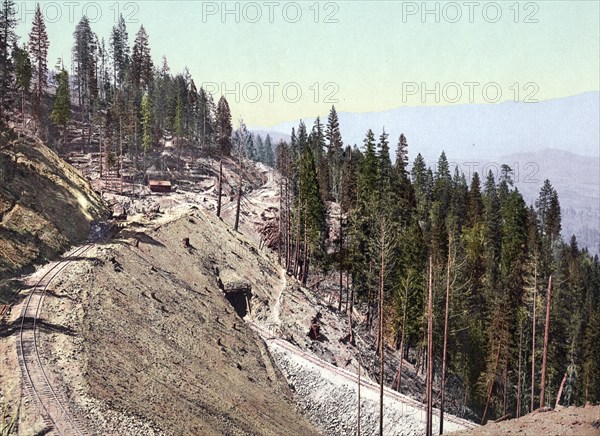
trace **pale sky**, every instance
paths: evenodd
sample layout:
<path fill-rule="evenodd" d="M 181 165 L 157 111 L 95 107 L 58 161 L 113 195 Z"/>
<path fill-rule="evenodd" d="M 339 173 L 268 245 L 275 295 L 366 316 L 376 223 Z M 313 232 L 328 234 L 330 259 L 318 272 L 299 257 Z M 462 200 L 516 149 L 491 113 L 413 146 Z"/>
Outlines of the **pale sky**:
<path fill-rule="evenodd" d="M 470 2 L 337 1 L 333 2 L 298 1 L 217 2 L 195 1 L 60 1 L 41 1 L 50 38 L 49 66 L 54 66 L 58 57 L 70 58 L 74 27 L 85 11 L 92 22 L 92 30 L 107 41 L 119 11 L 126 17 L 131 46 L 141 23 L 147 29 L 155 65 L 166 55 L 173 73 L 188 67 L 198 87 L 203 84 L 218 97 L 224 92 L 229 102 L 235 119 L 242 117 L 249 126 L 271 126 L 281 122 L 319 115 L 326 117 L 333 102 L 338 111 L 355 112 L 381 111 L 402 106 L 473 103 L 489 103 L 509 100 L 530 101 L 564 97 L 600 89 L 600 1 Z M 30 29 L 36 2 L 17 1 L 20 34 L 25 38 Z"/>

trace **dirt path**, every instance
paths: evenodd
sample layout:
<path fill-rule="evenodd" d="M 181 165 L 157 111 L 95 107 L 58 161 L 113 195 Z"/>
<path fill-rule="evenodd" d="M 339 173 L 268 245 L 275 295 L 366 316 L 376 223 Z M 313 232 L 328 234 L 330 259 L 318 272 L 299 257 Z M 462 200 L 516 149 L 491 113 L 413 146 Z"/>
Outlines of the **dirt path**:
<path fill-rule="evenodd" d="M 284 291 L 288 285 L 287 280 L 287 275 L 284 269 L 280 268 L 281 285 L 276 298 L 275 303 L 272 308 L 270 322 L 277 327 L 279 327 L 281 323 L 280 314 L 281 316 L 281 302 Z"/>

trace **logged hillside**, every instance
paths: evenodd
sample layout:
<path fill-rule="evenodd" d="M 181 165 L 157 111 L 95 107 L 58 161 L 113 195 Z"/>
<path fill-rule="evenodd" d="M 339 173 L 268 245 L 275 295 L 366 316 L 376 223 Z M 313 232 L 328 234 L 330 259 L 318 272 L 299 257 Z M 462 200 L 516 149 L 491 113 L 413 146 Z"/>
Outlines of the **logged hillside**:
<path fill-rule="evenodd" d="M 105 213 L 105 208 L 101 200 L 78 171 L 66 163 L 51 150 L 38 140 L 27 138 L 13 139 L 2 144 L 0 150 L 0 280 L 20 272 L 25 268 L 35 263 L 42 263 L 64 251 L 67 247 L 86 238 L 90 230 L 90 223 L 101 218 Z"/>

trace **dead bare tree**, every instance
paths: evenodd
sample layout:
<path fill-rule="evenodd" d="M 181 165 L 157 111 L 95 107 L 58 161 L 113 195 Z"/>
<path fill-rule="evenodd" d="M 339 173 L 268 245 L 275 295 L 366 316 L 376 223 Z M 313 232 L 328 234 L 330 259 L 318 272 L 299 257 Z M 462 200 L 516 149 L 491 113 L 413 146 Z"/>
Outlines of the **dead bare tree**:
<path fill-rule="evenodd" d="M 102 147 L 103 139 L 102 130 L 102 126 L 100 126 L 99 129 L 99 173 L 100 179 L 102 178 L 103 174 L 103 158 Z"/>
<path fill-rule="evenodd" d="M 360 348 L 357 347 L 358 353 L 358 398 L 357 403 L 358 401 L 357 414 L 357 436 L 360 436 L 361 431 L 360 427 L 361 413 L 361 394 L 360 390 L 361 384 L 361 359 Z"/>
<path fill-rule="evenodd" d="M 433 334 L 433 283 L 433 275 L 432 256 L 430 256 L 429 261 L 428 291 L 427 312 L 427 372 L 426 395 L 427 400 L 426 409 L 426 436 L 432 436 L 432 409 L 433 400 L 432 396 L 433 374 L 433 342 L 432 338 Z"/>
<path fill-rule="evenodd" d="M 120 153 L 120 158 L 119 156 L 120 164 L 120 172 L 121 194 L 123 193 L 123 144 L 122 123 L 122 119 L 120 116 L 119 121 L 119 131 Z"/>
<path fill-rule="evenodd" d="M 277 244 L 278 262 L 281 267 L 282 254 L 281 252 L 282 250 L 282 234 L 283 202 L 283 175 L 280 179 L 279 188 L 279 210 L 278 227 Z"/>
<path fill-rule="evenodd" d="M 238 188 L 236 196 L 236 211 L 234 227 L 234 231 L 237 231 L 239 227 L 239 219 L 241 206 L 242 188 L 243 179 L 242 176 L 242 172 L 240 168 L 240 170 L 238 186 Z"/>
<path fill-rule="evenodd" d="M 338 312 L 341 312 L 342 305 L 343 289 L 343 214 L 342 209 L 340 206 L 339 223 L 339 232 L 340 230 L 339 239 L 339 293 Z"/>
<path fill-rule="evenodd" d="M 384 326 L 383 319 L 383 303 L 384 295 L 385 273 L 385 252 L 384 248 L 386 232 L 383 228 L 384 224 L 384 220 L 382 219 L 381 228 L 382 226 L 381 237 L 381 255 L 379 295 L 379 336 L 380 358 L 380 401 L 379 432 L 380 436 L 383 436 L 383 394 L 384 374 L 383 376 L 384 368 L 384 349 L 383 330 Z M 340 292 L 340 309 L 341 307 L 341 290 Z"/>
<path fill-rule="evenodd" d="M 402 316 L 401 330 L 400 353 L 400 361 L 398 371 L 396 377 L 396 390 L 400 392 L 401 386 L 402 376 L 402 372 L 404 357 L 404 348 L 405 332 L 406 316 L 408 301 L 409 290 L 412 285 L 413 276 L 412 275 L 413 270 L 409 270 L 408 274 L 402 281 L 402 287 L 404 291 L 403 299 Z"/>
<path fill-rule="evenodd" d="M 564 387 L 565 384 L 567 379 L 568 373 L 568 371 L 565 371 L 565 373 L 561 382 L 557 396 L 555 405 L 555 409 L 558 408 Z"/>
<path fill-rule="evenodd" d="M 506 410 L 507 408 L 507 400 L 508 388 L 507 390 L 508 382 L 508 356 L 505 356 L 506 359 L 504 367 L 504 372 L 503 393 L 503 416 L 507 414 Z"/>
<path fill-rule="evenodd" d="M 522 320 L 519 323 L 519 344 L 518 361 L 518 365 L 517 392 L 516 413 L 516 417 L 519 418 L 521 410 L 521 383 L 522 349 L 522 341 L 523 331 Z"/>
<path fill-rule="evenodd" d="M 446 368 L 447 364 L 447 343 L 448 333 L 449 311 L 450 285 L 451 255 L 452 239 L 453 238 L 449 237 L 448 246 L 447 268 L 446 275 L 446 288 L 445 311 L 443 347 L 442 362 L 441 385 L 440 415 L 439 434 L 443 434 L 444 411 L 445 391 Z"/>
<path fill-rule="evenodd" d="M 483 414 L 481 423 L 484 424 L 486 419 L 488 409 L 491 398 L 492 391 L 495 379 L 501 353 L 501 348 L 504 337 L 503 334 L 499 339 L 498 343 L 498 347 L 495 360 L 494 368 L 488 384 L 488 387 L 486 399 L 486 403 Z"/>
<path fill-rule="evenodd" d="M 540 390 L 540 407 L 544 407 L 546 376 L 547 357 L 549 334 L 550 312 L 551 299 L 552 275 L 550 275 L 548 285 L 547 295 L 545 327 L 544 336 L 543 354 L 542 361 L 542 368 Z"/>
<path fill-rule="evenodd" d="M 220 162 L 219 173 L 217 191 L 217 209 L 216 214 L 219 219 L 221 215 L 222 199 L 222 194 L 223 172 L 223 163 L 221 158 Z"/>
<path fill-rule="evenodd" d="M 530 412 L 534 411 L 535 404 L 534 400 L 535 396 L 535 354 L 536 348 L 535 344 L 536 336 L 536 311 L 537 289 L 537 261 L 535 261 L 534 272 L 533 298 L 532 321 L 532 352 L 531 375 L 531 401 Z"/>
<path fill-rule="evenodd" d="M 384 340 L 384 309 L 385 287 L 388 271 L 393 268 L 394 258 L 393 260 L 394 245 L 393 232 L 389 221 L 385 214 L 380 219 L 378 229 L 379 235 L 378 247 L 380 264 L 378 294 L 378 347 L 380 368 L 379 369 L 380 375 L 379 379 L 380 387 L 379 433 L 383 436 L 383 414 L 384 360 L 384 351 L 385 347 Z"/>

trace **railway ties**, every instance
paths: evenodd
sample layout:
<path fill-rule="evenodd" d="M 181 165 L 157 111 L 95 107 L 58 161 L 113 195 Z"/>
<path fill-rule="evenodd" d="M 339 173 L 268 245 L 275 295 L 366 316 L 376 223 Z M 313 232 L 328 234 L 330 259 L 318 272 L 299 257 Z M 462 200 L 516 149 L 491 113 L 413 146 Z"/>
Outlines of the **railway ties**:
<path fill-rule="evenodd" d="M 38 322 L 40 318 L 44 296 L 51 281 L 71 262 L 91 248 L 93 244 L 86 244 L 72 251 L 59 261 L 49 268 L 31 289 L 22 309 L 20 330 L 17 339 L 17 353 L 26 391 L 30 399 L 35 403 L 40 416 L 49 428 L 60 435 L 82 435 L 87 434 L 82 423 L 71 415 L 65 405 L 69 403 L 68 399 L 63 398 L 61 394 L 54 389 L 44 369 L 38 346 Z"/>

